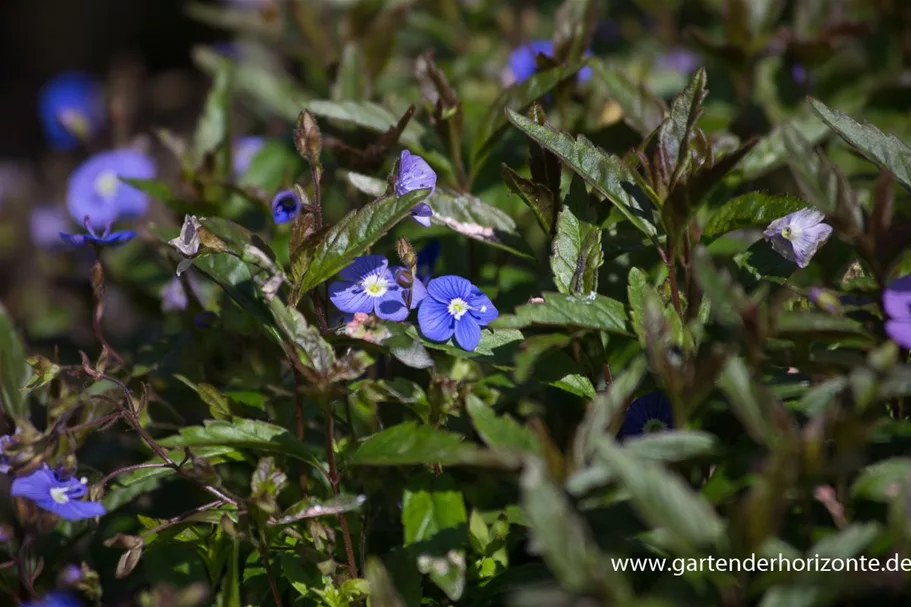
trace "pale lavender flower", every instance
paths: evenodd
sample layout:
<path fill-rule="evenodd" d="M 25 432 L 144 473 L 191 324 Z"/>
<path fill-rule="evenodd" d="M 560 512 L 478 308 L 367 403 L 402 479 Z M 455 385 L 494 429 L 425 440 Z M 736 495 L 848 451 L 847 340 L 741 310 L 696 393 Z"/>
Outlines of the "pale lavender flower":
<path fill-rule="evenodd" d="M 51 205 L 38 205 L 31 211 L 29 223 L 31 240 L 35 246 L 44 249 L 51 249 L 61 245 L 60 234 L 69 230 L 70 224 L 68 213 L 63 207 Z"/>
<path fill-rule="evenodd" d="M 655 63 L 658 68 L 676 72 L 683 74 L 689 74 L 693 72 L 702 64 L 699 55 L 685 48 L 675 48 L 656 57 Z"/>
<path fill-rule="evenodd" d="M 764 232 L 764 236 L 770 241 L 772 248 L 786 259 L 795 263 L 801 268 L 805 268 L 821 245 L 826 242 L 832 232 L 832 227 L 822 222 L 825 218 L 824 213 L 812 208 L 806 208 L 773 221 Z"/>
<path fill-rule="evenodd" d="M 885 324 L 885 329 L 890 338 L 904 348 L 911 348 L 911 276 L 905 276 L 895 280 L 888 285 L 883 294 L 883 308 L 889 318 Z"/>
<path fill-rule="evenodd" d="M 400 155 L 399 170 L 395 185 L 395 195 L 401 197 L 412 191 L 430 188 L 430 193 L 427 198 L 434 193 L 436 187 L 437 175 L 425 160 L 419 156 L 412 154 L 407 150 L 403 150 Z M 417 222 L 426 227 L 430 227 L 430 218 L 433 214 L 432 208 L 425 202 L 421 202 L 412 209 L 412 216 Z"/>

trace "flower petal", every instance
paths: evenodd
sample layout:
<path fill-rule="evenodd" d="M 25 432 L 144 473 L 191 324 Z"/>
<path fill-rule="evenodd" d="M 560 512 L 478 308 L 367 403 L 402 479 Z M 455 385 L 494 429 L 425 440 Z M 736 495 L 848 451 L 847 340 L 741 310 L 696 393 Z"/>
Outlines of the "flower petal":
<path fill-rule="evenodd" d="M 828 239 L 832 232 L 832 227 L 824 223 L 820 223 L 810 227 L 800 228 L 802 229 L 793 228 L 793 235 L 791 241 L 793 245 L 794 260 L 801 269 L 806 267 L 821 245 Z"/>
<path fill-rule="evenodd" d="M 883 296 L 883 303 L 886 314 L 893 319 L 900 320 L 911 320 L 911 275 L 893 280 L 887 287 Z"/>
<path fill-rule="evenodd" d="M 447 305 L 439 302 L 432 298 L 426 298 L 421 304 L 418 310 L 418 321 L 421 332 L 424 336 L 433 341 L 443 342 L 449 339 L 454 333 L 454 319 L 448 310 Z"/>
<path fill-rule="evenodd" d="M 50 498 L 50 489 L 58 485 L 57 480 L 52 470 L 45 464 L 30 474 L 13 479 L 10 495 L 14 497 L 21 497 L 36 501 Z"/>
<path fill-rule="evenodd" d="M 328 291 L 330 300 L 336 307 L 343 312 L 354 313 L 360 312 L 367 313 L 373 312 L 374 306 L 374 299 L 369 296 L 360 286 L 351 282 L 342 281 L 338 281 L 330 284 Z"/>
<path fill-rule="evenodd" d="M 89 241 L 87 234 L 75 234 L 60 232 L 60 238 L 66 243 L 72 246 L 77 247 L 85 246 Z"/>
<path fill-rule="evenodd" d="M 885 330 L 889 337 L 897 344 L 905 348 L 911 348 L 911 320 L 904 319 L 902 320 L 890 320 L 885 323 Z"/>
<path fill-rule="evenodd" d="M 400 155 L 399 170 L 395 185 L 395 192 L 397 196 L 402 196 L 414 190 L 429 188 L 432 194 L 436 187 L 437 175 L 425 160 L 407 150 L 403 150 Z"/>
<path fill-rule="evenodd" d="M 478 322 L 482 326 L 487 325 L 495 320 L 498 316 L 498 311 L 488 296 L 481 292 L 476 290 L 472 295 L 468 302 L 471 308 L 470 313 Z"/>
<path fill-rule="evenodd" d="M 411 288 L 412 294 L 411 305 L 411 309 L 415 309 L 427 296 L 427 290 L 422 281 L 415 277 Z"/>
<path fill-rule="evenodd" d="M 381 319 L 399 322 L 405 320 L 409 314 L 409 310 L 405 305 L 403 298 L 403 290 L 399 288 L 395 288 L 387 291 L 382 297 L 375 301 L 375 313 Z"/>
<path fill-rule="evenodd" d="M 459 346 L 468 351 L 474 351 L 479 343 L 481 336 L 481 332 L 479 324 L 471 314 L 466 314 L 459 320 L 455 322 L 455 339 Z"/>
<path fill-rule="evenodd" d="M 466 279 L 458 276 L 450 275 L 436 278 L 430 281 L 427 287 L 428 294 L 435 300 L 448 306 L 453 299 L 460 298 L 467 302 L 474 286 Z"/>
<path fill-rule="evenodd" d="M 97 242 L 104 245 L 114 247 L 123 245 L 135 238 L 136 234 L 134 231 L 117 231 L 119 232 L 114 232 L 105 237 L 97 239 Z"/>
<path fill-rule="evenodd" d="M 46 498 L 36 502 L 38 506 L 57 515 L 66 520 L 75 521 L 92 518 L 106 514 L 106 510 L 104 506 L 98 502 L 75 500 L 71 500 L 63 504 L 57 502 L 50 498 Z"/>
<path fill-rule="evenodd" d="M 277 193 L 273 198 L 271 202 L 271 209 L 274 220 L 276 224 L 283 224 L 293 220 L 301 212 L 301 202 L 293 190 L 284 190 Z"/>
<path fill-rule="evenodd" d="M 383 274 L 388 267 L 388 261 L 384 256 L 378 255 L 368 255 L 355 258 L 352 263 L 339 273 L 340 277 L 344 280 L 355 283 L 359 283 L 369 276 Z"/>

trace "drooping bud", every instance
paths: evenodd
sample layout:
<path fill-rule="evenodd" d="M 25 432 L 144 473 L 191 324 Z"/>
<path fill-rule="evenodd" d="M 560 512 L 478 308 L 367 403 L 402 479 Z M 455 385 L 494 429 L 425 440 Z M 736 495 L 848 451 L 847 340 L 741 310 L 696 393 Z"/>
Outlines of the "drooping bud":
<path fill-rule="evenodd" d="M 408 268 L 414 268 L 417 263 L 417 256 L 411 244 L 406 238 L 402 237 L 396 243 L 396 252 L 403 264 Z"/>
<path fill-rule="evenodd" d="M 396 282 L 401 288 L 405 289 L 409 289 L 414 285 L 414 280 L 412 272 L 407 269 L 401 268 L 395 271 L 395 278 Z"/>

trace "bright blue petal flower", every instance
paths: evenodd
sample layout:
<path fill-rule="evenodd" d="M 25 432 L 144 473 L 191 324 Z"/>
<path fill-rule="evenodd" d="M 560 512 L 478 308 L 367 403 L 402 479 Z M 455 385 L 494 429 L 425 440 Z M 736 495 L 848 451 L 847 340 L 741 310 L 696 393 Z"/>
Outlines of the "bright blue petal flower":
<path fill-rule="evenodd" d="M 66 243 L 72 246 L 77 247 L 85 246 L 89 245 L 99 247 L 107 246 L 112 247 L 120 246 L 135 238 L 136 234 L 134 231 L 123 231 L 111 232 L 110 224 L 100 236 L 93 228 L 86 222 L 87 233 L 75 234 L 63 232 L 59 233 L 60 238 Z"/>
<path fill-rule="evenodd" d="M 449 275 L 433 279 L 427 286 L 428 295 L 438 301 L 447 305 L 453 300 L 457 298 L 462 299 L 467 301 L 474 287 L 467 279 L 457 276 Z"/>
<path fill-rule="evenodd" d="M 480 341 L 481 335 L 480 326 L 471 314 L 467 314 L 460 319 L 456 321 L 454 329 L 456 343 L 466 351 L 474 351 Z"/>
<path fill-rule="evenodd" d="M 21 605 L 21 607 L 83 607 L 83 603 L 72 593 L 55 591 L 38 600 Z"/>
<path fill-rule="evenodd" d="M 79 73 L 65 73 L 48 82 L 39 93 L 39 115 L 51 146 L 56 149 L 67 150 L 77 147 L 82 139 L 88 139 L 98 131 L 104 120 L 104 108 L 103 89 L 97 81 L 87 75 Z"/>
<path fill-rule="evenodd" d="M 536 72 L 536 58 L 539 53 L 549 57 L 553 57 L 553 42 L 549 40 L 537 40 L 525 44 L 517 48 L 510 54 L 508 62 L 513 81 L 519 83 L 531 77 Z M 580 82 L 586 82 L 592 78 L 592 71 L 590 67 L 585 67 L 578 72 L 578 78 Z M 588 57 L 592 56 L 591 51 L 586 51 L 583 56 Z"/>
<path fill-rule="evenodd" d="M 436 190 L 437 175 L 425 160 L 407 150 L 402 150 L 400 157 L 398 174 L 395 185 L 395 195 L 400 197 L 415 190 L 424 189 L 431 189 L 429 196 Z M 425 202 L 421 202 L 412 209 L 412 214 L 416 221 L 427 228 L 430 224 L 430 218 L 433 214 L 432 208 Z"/>
<path fill-rule="evenodd" d="M 480 327 L 488 324 L 497 317 L 498 313 L 489 298 L 468 280 L 457 276 L 443 276 L 431 280 L 427 286 L 427 296 L 422 302 L 418 312 L 418 320 L 420 328 L 425 337 L 434 341 L 446 341 L 455 334 L 456 343 L 465 350 L 472 351 L 476 348 L 480 340 Z"/>
<path fill-rule="evenodd" d="M 418 310 L 418 321 L 420 329 L 424 336 L 433 341 L 444 342 L 452 337 L 455 329 L 455 321 L 453 317 L 449 312 L 447 304 L 438 301 L 430 296 L 423 301 Z"/>
<path fill-rule="evenodd" d="M 271 201 L 271 207 L 273 218 L 276 224 L 283 224 L 293 220 L 301 212 L 301 202 L 294 191 L 289 189 L 278 192 Z"/>
<path fill-rule="evenodd" d="M 64 519 L 73 521 L 100 516 L 106 513 L 104 506 L 100 502 L 79 501 L 87 492 L 86 483 L 81 480 L 73 478 L 62 479 L 48 465 L 44 464 L 29 475 L 16 478 L 12 483 L 11 496 L 25 498 L 34 502 L 43 509 L 50 511 Z"/>
<path fill-rule="evenodd" d="M 340 272 L 341 280 L 332 283 L 329 287 L 330 299 L 339 310 L 348 314 L 373 312 L 380 318 L 393 321 L 401 321 L 408 317 L 409 309 L 405 304 L 409 291 L 411 295 L 411 309 L 415 308 L 426 296 L 426 289 L 419 280 L 413 279 L 410 289 L 405 288 L 399 284 L 396 275 L 405 271 L 402 267 L 389 268 L 385 257 L 377 255 L 357 257 L 350 265 Z"/>
<path fill-rule="evenodd" d="M 248 170 L 254 158 L 264 146 L 266 140 L 262 137 L 254 136 L 247 136 L 234 141 L 232 153 L 233 173 L 235 178 L 242 177 Z"/>
<path fill-rule="evenodd" d="M 97 229 L 108 225 L 121 218 L 137 218 L 144 214 L 148 205 L 148 196 L 139 190 L 123 182 L 118 178 L 152 179 L 156 171 L 155 162 L 149 157 L 135 150 L 122 149 L 100 153 L 91 157 L 74 170 L 69 179 L 67 199 L 67 206 L 71 217 L 82 226 L 87 216 L 91 226 Z"/>
<path fill-rule="evenodd" d="M 653 392 L 635 399 L 628 408 L 619 432 L 619 437 L 623 438 L 674 428 L 672 405 L 662 392 Z"/>

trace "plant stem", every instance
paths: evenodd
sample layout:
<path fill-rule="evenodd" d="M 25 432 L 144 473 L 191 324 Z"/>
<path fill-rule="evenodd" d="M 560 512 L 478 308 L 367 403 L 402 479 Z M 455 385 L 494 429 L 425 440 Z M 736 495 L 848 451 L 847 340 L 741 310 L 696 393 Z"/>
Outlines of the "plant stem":
<path fill-rule="evenodd" d="M 98 483 L 99 486 L 103 487 L 112 479 L 118 475 L 137 470 L 145 469 L 164 468 L 169 468 L 168 464 L 160 463 L 144 463 L 142 464 L 130 465 L 116 470 L 103 477 Z"/>
<path fill-rule="evenodd" d="M 334 417 L 330 402 L 325 402 L 324 409 L 326 421 L 326 449 L 329 468 L 329 480 L 335 496 L 339 496 L 339 479 L 336 466 L 334 451 Z M 354 551 L 347 519 L 343 512 L 338 515 L 346 553 L 347 565 L 351 579 L 359 577 L 355 560 Z M 323 399 L 327 401 L 325 395 Z"/>
<path fill-rule="evenodd" d="M 258 546 L 272 594 L 277 607 L 283 607 L 283 603 L 281 595 L 274 577 L 268 555 L 268 550 L 265 536 L 260 528 Z"/>
<path fill-rule="evenodd" d="M 90 276 L 95 304 L 93 312 L 93 327 L 96 338 L 105 350 L 107 350 L 117 363 L 122 365 L 124 361 L 123 357 L 108 343 L 102 331 L 101 322 L 103 316 L 104 306 L 103 300 L 105 292 L 104 274 L 100 256 L 100 251 L 96 249 L 96 260 L 90 272 Z"/>

